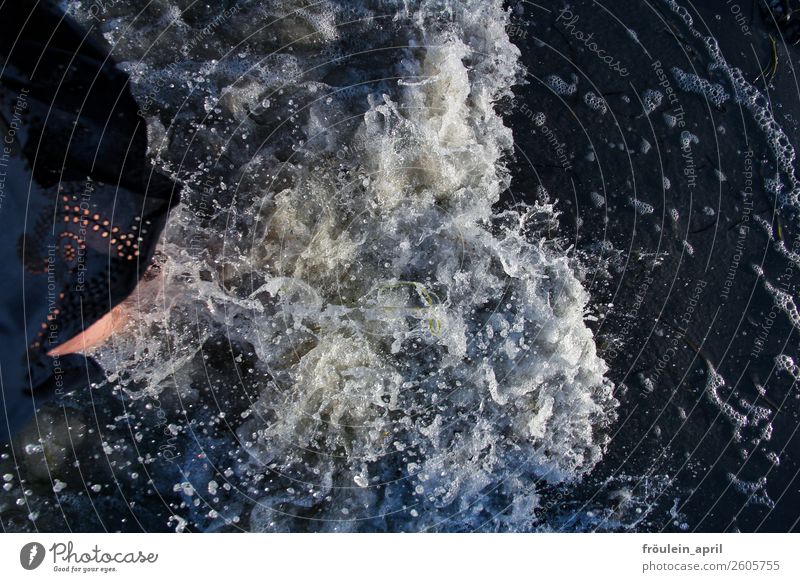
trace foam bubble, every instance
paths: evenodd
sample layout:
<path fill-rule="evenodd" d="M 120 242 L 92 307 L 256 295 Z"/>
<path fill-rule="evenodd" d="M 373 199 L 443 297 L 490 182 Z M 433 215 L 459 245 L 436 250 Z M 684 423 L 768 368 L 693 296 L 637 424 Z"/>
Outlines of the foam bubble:
<path fill-rule="evenodd" d="M 597 192 L 592 191 L 590 195 L 591 200 L 596 208 L 600 208 L 605 205 L 605 199 L 602 195 Z"/>
<path fill-rule="evenodd" d="M 673 67 L 672 73 L 680 88 L 685 91 L 703 95 L 713 104 L 718 108 L 722 106 L 726 101 L 730 99 L 730 95 L 726 92 L 723 86 L 717 83 L 713 83 L 693 73 L 686 73 L 677 67 Z"/>
<path fill-rule="evenodd" d="M 584 103 L 592 109 L 602 114 L 607 113 L 608 107 L 604 99 L 600 97 L 593 92 L 589 91 L 584 96 Z"/>
<path fill-rule="evenodd" d="M 635 199 L 632 197 L 628 197 L 628 203 L 635 209 L 638 214 L 643 215 L 648 215 L 654 213 L 654 207 L 650 204 L 643 201 L 639 199 Z"/>
<path fill-rule="evenodd" d="M 643 97 L 644 108 L 646 113 L 648 115 L 655 111 L 661 104 L 663 100 L 663 95 L 660 91 L 656 90 L 649 89 L 644 92 Z"/>
<path fill-rule="evenodd" d="M 573 76 L 573 82 L 569 83 L 557 75 L 550 75 L 545 80 L 545 82 L 552 91 L 558 95 L 563 96 L 569 96 L 574 95 L 577 91 L 577 78 Z"/>

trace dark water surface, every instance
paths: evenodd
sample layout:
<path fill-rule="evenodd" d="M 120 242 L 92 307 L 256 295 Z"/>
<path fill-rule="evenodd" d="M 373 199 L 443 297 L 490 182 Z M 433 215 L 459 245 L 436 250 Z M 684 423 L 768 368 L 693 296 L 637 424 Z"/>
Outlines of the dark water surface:
<path fill-rule="evenodd" d="M 783 207 L 765 185 L 777 166 L 767 137 L 746 108 L 730 100 L 718 105 L 704 95 L 683 90 L 671 70 L 674 66 L 719 84 L 730 94 L 731 86 L 718 69 L 709 71 L 711 60 L 707 48 L 663 2 L 573 2 L 565 13 L 560 6 L 535 7 L 526 2 L 521 20 L 536 20 L 517 36 L 531 83 L 517 92 L 519 102 L 535 112 L 546 111 L 548 126 L 566 146 L 569 168 L 565 170 L 549 134 L 536 128 L 519 104 L 513 116 L 517 145 L 534 163 L 518 159 L 513 190 L 520 193 L 541 182 L 560 203 L 562 229 L 566 229 L 577 253 L 606 257 L 609 273 L 587 272 L 600 354 L 608 360 L 621 404 L 614 437 L 602 462 L 569 502 L 556 501 L 551 509 L 560 517 L 579 506 L 596 517 L 577 514 L 566 518 L 563 527 L 613 528 L 617 521 L 642 531 L 794 531 L 798 528 L 798 402 L 795 378 L 776 366 L 776 355 L 797 353 L 797 330 L 763 285 L 764 279 L 794 295 L 798 267 L 775 250 L 774 243 L 754 218 L 768 222 L 789 250 L 797 243 L 796 208 Z M 780 36 L 769 15 L 750 3 L 703 2 L 687 5 L 698 30 L 717 39 L 721 54 L 765 95 L 775 118 L 793 144 L 798 136 L 797 48 Z M 622 59 L 631 75 L 624 78 L 607 68 L 576 31 L 592 35 L 596 46 Z M 565 80 L 577 74 L 579 90 L 573 95 L 554 95 L 546 80 L 554 72 Z M 711 366 L 726 380 L 715 404 L 707 388 Z M 600 114 L 581 99 L 588 90 L 605 97 L 609 112 Z M 647 116 L 647 90 L 660 90 L 663 102 Z M 746 417 L 747 425 L 740 428 L 722 408 L 720 401 Z M 680 141 L 683 130 L 698 138 L 687 157 Z M 638 213 L 630 199 L 640 200 L 653 208 L 648 214 Z M 776 40 L 777 68 L 773 77 L 771 39 Z M 600 193 L 606 202 L 599 208 L 590 193 Z M 757 277 L 753 265 L 763 268 L 764 278 Z M 668 99 L 667 86 L 676 92 L 673 102 Z M 674 127 L 664 113 L 679 118 Z"/>

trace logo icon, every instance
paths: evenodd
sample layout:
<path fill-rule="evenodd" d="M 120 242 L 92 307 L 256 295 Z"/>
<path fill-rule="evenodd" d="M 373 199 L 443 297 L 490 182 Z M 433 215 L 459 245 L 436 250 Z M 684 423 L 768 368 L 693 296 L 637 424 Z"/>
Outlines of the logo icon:
<path fill-rule="evenodd" d="M 20 562 L 23 568 L 27 570 L 33 570 L 40 566 L 44 560 L 46 552 L 44 546 L 37 542 L 30 542 L 23 546 L 20 552 Z"/>

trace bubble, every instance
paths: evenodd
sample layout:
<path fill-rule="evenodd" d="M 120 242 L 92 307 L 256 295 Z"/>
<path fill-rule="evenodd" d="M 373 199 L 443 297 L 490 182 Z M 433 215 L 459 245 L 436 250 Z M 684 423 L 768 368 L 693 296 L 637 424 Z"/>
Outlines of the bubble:
<path fill-rule="evenodd" d="M 589 91 L 584 96 L 584 102 L 593 110 L 603 114 L 607 113 L 608 109 L 607 105 L 604 99 L 600 97 L 593 92 Z"/>
<path fill-rule="evenodd" d="M 574 78 L 572 83 L 567 82 L 557 75 L 550 75 L 545 80 L 545 82 L 552 91 L 558 95 L 563 96 L 570 96 L 575 94 L 577 90 L 577 78 Z"/>
<path fill-rule="evenodd" d="M 681 149 L 685 150 L 689 149 L 692 144 L 699 144 L 699 138 L 694 134 L 688 131 L 683 131 L 681 134 L 681 140 L 680 138 L 681 145 Z"/>
<path fill-rule="evenodd" d="M 648 215 L 654 213 L 654 207 L 651 205 L 641 200 L 630 197 L 628 199 L 629 204 L 635 209 L 638 214 L 643 215 Z"/>
<path fill-rule="evenodd" d="M 593 203 L 596 208 L 600 208 L 605 205 L 605 199 L 602 195 L 597 192 L 591 192 L 590 197 Z"/>
<path fill-rule="evenodd" d="M 643 100 L 645 112 L 648 115 L 654 112 L 661 104 L 663 100 L 663 95 L 660 91 L 656 90 L 649 89 L 644 92 L 643 96 Z"/>
<path fill-rule="evenodd" d="M 677 67 L 673 67 L 672 73 L 680 88 L 685 91 L 702 95 L 718 108 L 731 98 L 730 96 L 722 85 L 717 83 L 713 83 L 692 73 L 686 73 Z"/>

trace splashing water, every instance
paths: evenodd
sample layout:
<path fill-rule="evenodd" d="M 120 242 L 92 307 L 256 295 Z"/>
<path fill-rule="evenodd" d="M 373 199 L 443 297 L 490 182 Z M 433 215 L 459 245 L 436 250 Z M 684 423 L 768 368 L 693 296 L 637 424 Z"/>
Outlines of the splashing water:
<path fill-rule="evenodd" d="M 114 5 L 102 30 L 130 75 L 147 120 L 153 161 L 185 184 L 184 199 L 173 215 L 161 249 L 161 277 L 142 284 L 128 328 L 96 357 L 132 399 L 155 399 L 171 383 L 191 386 L 203 369 L 203 350 L 221 338 L 251 347 L 255 362 L 247 371 L 232 357 L 228 384 L 215 386 L 216 391 L 247 389 L 253 396 L 236 429 L 242 457 L 233 469 L 255 500 L 249 527 L 258 530 L 315 529 L 374 529 L 394 519 L 394 529 L 471 529 L 493 520 L 495 529 L 528 529 L 536 520 L 537 482 L 572 482 L 593 468 L 602 454 L 617 403 L 583 314 L 588 299 L 576 267 L 556 242 L 543 240 L 535 225 L 556 218 L 551 204 L 495 208 L 510 179 L 504 161 L 512 154 L 513 136 L 496 110 L 520 75 L 517 50 L 505 33 L 509 18 L 500 1 L 403 1 L 389 2 L 319 2 L 300 9 L 283 1 L 240 4 L 208 37 L 192 40 L 207 21 L 187 22 L 175 4 L 151 18 L 138 19 L 132 6 Z M 72 13 L 87 20 L 85 9 L 73 5 Z M 211 488 L 204 482 L 190 484 L 195 491 Z"/>

